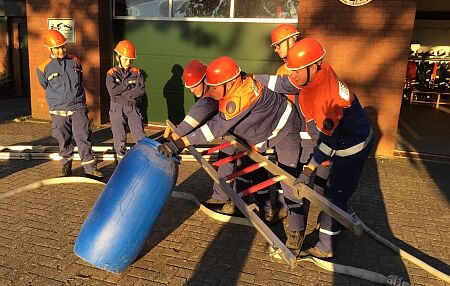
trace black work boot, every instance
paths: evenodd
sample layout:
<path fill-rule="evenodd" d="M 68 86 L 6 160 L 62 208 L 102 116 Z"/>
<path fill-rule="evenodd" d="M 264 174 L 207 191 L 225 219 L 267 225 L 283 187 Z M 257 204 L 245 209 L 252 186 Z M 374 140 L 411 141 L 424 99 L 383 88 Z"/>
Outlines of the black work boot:
<path fill-rule="evenodd" d="M 279 214 L 279 210 L 276 210 L 272 209 L 270 210 L 263 210 L 260 214 L 260 218 L 268 225 L 274 225 L 280 222 L 281 220 L 279 217 L 278 212 Z"/>
<path fill-rule="evenodd" d="M 301 246 L 302 246 L 305 234 L 305 230 L 298 231 L 286 230 L 286 234 L 287 238 L 286 245 L 292 253 L 296 256 L 300 253 Z"/>
<path fill-rule="evenodd" d="M 72 174 L 72 160 L 69 161 L 64 164 L 63 165 L 61 171 L 62 176 L 71 176 Z"/>

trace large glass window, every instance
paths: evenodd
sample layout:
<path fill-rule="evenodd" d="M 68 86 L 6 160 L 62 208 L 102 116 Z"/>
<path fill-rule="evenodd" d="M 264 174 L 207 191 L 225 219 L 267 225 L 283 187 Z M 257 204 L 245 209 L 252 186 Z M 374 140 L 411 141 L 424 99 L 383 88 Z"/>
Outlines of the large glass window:
<path fill-rule="evenodd" d="M 182 0 L 178 1 L 174 0 L 174 11 L 173 15 L 176 17 L 201 17 L 222 18 L 226 18 L 230 17 L 230 0 L 188 0 L 186 1 Z"/>
<path fill-rule="evenodd" d="M 147 17 L 169 17 L 169 0 L 115 0 L 115 16 L 124 16 Z"/>
<path fill-rule="evenodd" d="M 236 18 L 284 18 L 286 19 L 297 18 L 297 8 L 300 0 L 235 0 L 235 12 L 234 14 Z"/>
<path fill-rule="evenodd" d="M 261 19 L 277 22 L 275 19 L 288 19 L 297 20 L 297 10 L 300 0 L 115 0 L 115 17 L 155 18 L 162 19 L 204 18 L 213 19 L 217 18 L 222 19 L 235 19 L 240 21 L 244 19 L 253 19 L 257 21 Z"/>

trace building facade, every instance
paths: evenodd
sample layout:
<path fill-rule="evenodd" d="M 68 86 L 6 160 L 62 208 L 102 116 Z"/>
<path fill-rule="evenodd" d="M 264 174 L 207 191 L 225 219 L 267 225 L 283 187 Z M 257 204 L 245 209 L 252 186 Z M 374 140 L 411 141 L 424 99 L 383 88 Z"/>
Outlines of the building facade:
<path fill-rule="evenodd" d="M 343 0 L 285 0 L 269 1 L 215 0 L 211 1 L 165 0 L 114 0 L 80 1 L 58 0 L 25 0 L 28 39 L 29 75 L 33 118 L 49 119 L 45 95 L 37 80 L 35 73 L 36 66 L 49 55 L 42 43 L 42 36 L 52 22 L 68 19 L 73 25 L 74 44 L 68 44 L 68 50 L 81 59 L 84 71 L 84 80 L 91 121 L 96 125 L 108 122 L 109 99 L 105 86 L 105 73 L 113 64 L 113 48 L 118 41 L 127 38 L 137 46 L 137 58 L 134 64 L 142 70 L 146 78 L 146 101 L 144 105 L 145 120 L 150 123 L 161 123 L 167 118 L 181 118 L 195 100 L 184 88 L 181 77 L 184 65 L 191 59 L 199 59 L 207 63 L 218 56 L 225 55 L 233 57 L 245 71 L 255 74 L 267 73 L 273 74 L 281 63 L 270 45 L 270 31 L 280 23 L 291 23 L 297 27 L 303 37 L 314 37 L 320 40 L 327 52 L 325 61 L 333 66 L 337 73 L 355 92 L 371 118 L 379 140 L 376 152 L 381 155 L 392 155 L 394 149 L 403 89 L 405 70 L 416 12 L 416 0 L 355 1 Z"/>

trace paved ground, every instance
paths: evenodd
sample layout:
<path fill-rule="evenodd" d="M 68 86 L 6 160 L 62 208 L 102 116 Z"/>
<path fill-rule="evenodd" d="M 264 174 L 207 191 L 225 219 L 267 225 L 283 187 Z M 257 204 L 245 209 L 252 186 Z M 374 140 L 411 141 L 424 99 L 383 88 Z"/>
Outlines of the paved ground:
<path fill-rule="evenodd" d="M 201 212 L 191 202 L 180 199 L 170 198 L 138 260 L 122 274 L 114 274 L 94 268 L 81 260 L 72 251 L 80 227 L 102 190 L 100 185 L 71 185 L 46 186 L 36 190 L 0 200 L 0 285 L 218 285 L 376 285 L 366 281 L 338 274 L 332 274 L 308 263 L 302 263 L 297 269 L 291 270 L 284 264 L 269 257 L 265 240 L 253 228 L 214 221 Z M 449 274 L 450 250 L 450 175 L 450 164 L 444 163 L 385 158 L 368 160 L 359 189 L 351 201 L 351 206 L 369 227 L 431 265 Z M 368 269 L 385 275 L 396 274 L 404 277 L 416 285 L 447 285 L 414 265 L 404 261 L 385 248 L 366 236 L 356 237 L 346 230 L 334 262 Z M 0 160 L 0 194 L 42 179 L 58 176 L 59 166 L 57 162 L 36 160 Z M 50 124 L 27 122 L 0 124 L 0 145 L 57 145 L 50 136 Z M 211 181 L 195 162 L 183 162 L 175 190 L 194 194 L 201 199 L 207 197 L 211 188 Z M 94 130 L 94 144 L 98 145 L 110 142 L 110 129 Z M 101 162 L 99 166 L 109 177 L 115 168 L 111 162 Z M 309 221 L 309 232 L 316 219 L 317 209 L 312 206 Z M 79 162 L 74 162 L 75 175 L 83 175 Z M 280 226 L 274 230 L 283 236 Z M 312 240 L 315 235 L 309 235 L 308 240 Z"/>

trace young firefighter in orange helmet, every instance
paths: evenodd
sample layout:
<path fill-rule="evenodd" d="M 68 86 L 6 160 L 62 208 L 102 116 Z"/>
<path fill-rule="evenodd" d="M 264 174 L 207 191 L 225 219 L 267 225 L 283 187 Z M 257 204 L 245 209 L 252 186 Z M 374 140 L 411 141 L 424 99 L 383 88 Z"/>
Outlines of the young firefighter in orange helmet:
<path fill-rule="evenodd" d="M 128 125 L 134 141 L 137 142 L 145 137 L 140 105 L 145 95 L 144 77 L 138 68 L 130 66 L 135 58 L 136 60 L 136 50 L 133 44 L 128 40 L 122 40 L 117 45 L 114 50 L 116 54 L 117 65 L 108 71 L 106 77 L 106 86 L 110 96 L 110 110 L 109 112 L 114 145 L 118 163 L 124 157 L 126 150 L 126 133 L 125 126 Z"/>
<path fill-rule="evenodd" d="M 307 121 L 315 123 L 320 133 L 318 145 L 309 164 L 303 168 L 302 172 L 295 182 L 299 183 L 308 183 L 311 175 L 320 164 L 326 161 L 331 161 L 331 170 L 326 182 L 324 194 L 330 201 L 345 211 L 348 209 L 347 203 L 357 187 L 364 165 L 373 145 L 372 130 L 369 119 L 361 106 L 357 97 L 337 76 L 331 66 L 322 62 L 326 52 L 318 41 L 312 38 L 305 38 L 296 43 L 288 52 L 287 68 L 292 71 L 291 75 L 277 78 L 269 76 L 254 76 L 265 83 L 272 81 L 276 91 L 286 93 L 300 92 L 300 98 L 299 106 Z M 321 212 L 320 219 L 319 240 L 316 245 L 301 252 L 300 256 L 312 255 L 321 258 L 330 258 L 334 256 L 338 238 L 342 226 L 328 214 Z"/>
<path fill-rule="evenodd" d="M 275 148 L 277 152 L 277 158 L 279 166 L 291 174 L 297 176 L 297 166 L 300 149 L 300 119 L 292 104 L 284 96 L 274 93 L 249 77 L 244 79 L 241 75 L 241 70 L 232 58 L 224 56 L 212 61 L 207 67 L 205 83 L 210 87 L 206 96 L 218 101 L 219 112 L 213 117 L 194 131 L 179 139 L 160 145 L 158 149 L 161 153 L 169 155 L 176 153 L 184 147 L 211 141 L 229 132 L 244 140 L 260 152 L 264 152 L 270 148 Z M 286 202 L 289 207 L 289 222 L 286 245 L 295 253 L 299 252 L 303 237 L 304 229 L 303 212 L 300 208 L 299 200 L 294 197 L 290 188 L 282 183 Z"/>
<path fill-rule="evenodd" d="M 48 30 L 44 36 L 44 45 L 50 50 L 50 56 L 37 67 L 37 74 L 39 82 L 45 91 L 47 101 L 52 120 L 52 136 L 58 141 L 62 167 L 61 171 L 63 176 L 70 176 L 72 173 L 72 164 L 74 148 L 72 144 L 72 139 L 74 139 L 78 148 L 81 162 L 86 174 L 95 177 L 102 178 L 103 174 L 97 170 L 96 163 L 92 150 L 91 137 L 91 130 L 86 103 L 85 93 L 83 85 L 83 72 L 80 60 L 76 57 L 67 53 L 66 44 L 67 40 L 59 31 L 53 30 Z"/>
<path fill-rule="evenodd" d="M 283 63 L 277 70 L 276 75 L 290 75 L 291 71 L 286 66 L 288 52 L 293 45 L 295 44 L 300 33 L 295 27 L 289 24 L 280 24 L 271 31 L 271 45 L 279 56 L 283 61 Z M 308 163 L 311 158 L 314 148 L 317 144 L 317 140 L 320 133 L 312 122 L 306 122 L 304 117 L 299 108 L 299 96 L 297 92 L 296 94 L 286 94 L 287 97 L 296 107 L 300 117 L 302 119 L 302 123 L 300 135 L 301 139 L 301 155 L 300 155 L 298 167 L 301 168 Z M 326 178 L 328 174 L 328 167 L 322 166 L 317 170 L 316 177 Z M 325 181 L 319 179 L 315 181 L 318 185 L 315 185 L 314 188 L 321 193 L 323 193 L 323 186 L 320 184 Z M 268 89 L 273 89 L 273 82 L 268 82 Z M 283 190 L 279 190 L 280 193 Z"/>
<path fill-rule="evenodd" d="M 184 119 L 170 135 L 167 133 L 164 137 L 172 140 L 176 140 L 190 133 L 210 119 L 219 112 L 218 106 L 218 101 L 208 96 L 204 96 L 205 92 L 210 88 L 205 83 L 206 72 L 207 66 L 199 60 L 193 60 L 188 62 L 184 69 L 183 76 L 185 87 L 190 89 L 190 90 L 198 100 L 191 108 Z M 208 208 L 226 214 L 235 214 L 235 206 L 229 199 L 225 192 L 220 189 L 217 184 L 214 184 L 212 197 L 201 203 Z M 264 211 L 260 213 L 262 218 L 268 223 L 276 223 L 278 220 L 272 207 L 268 190 L 261 190 L 256 193 L 255 197 L 260 207 Z M 250 175 L 243 176 L 246 178 L 236 178 L 232 184 L 235 191 L 242 190 L 248 188 L 248 184 L 243 182 L 252 181 L 256 184 L 265 180 L 268 176 L 263 176 L 259 169 Z M 248 163 L 244 160 L 237 160 L 237 163 L 230 163 L 219 166 L 217 171 L 220 176 L 224 177 L 232 173 L 235 168 L 235 164 L 242 165 Z M 230 147 L 219 151 L 218 156 L 219 160 L 235 153 L 236 147 Z"/>

